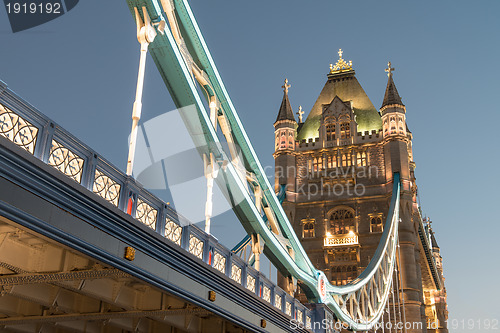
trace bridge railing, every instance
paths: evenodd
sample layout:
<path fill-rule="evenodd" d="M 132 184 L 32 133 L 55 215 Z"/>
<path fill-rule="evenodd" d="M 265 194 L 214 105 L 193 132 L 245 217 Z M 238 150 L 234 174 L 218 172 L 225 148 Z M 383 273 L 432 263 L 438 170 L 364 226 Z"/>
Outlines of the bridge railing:
<path fill-rule="evenodd" d="M 291 318 L 309 327 L 314 319 L 314 312 L 292 297 L 266 277 L 224 246 L 215 238 L 189 222 L 166 203 L 145 189 L 141 185 L 114 166 L 103 157 L 44 115 L 8 88 L 6 84 L 0 81 L 0 134 L 45 163 L 52 166 L 96 195 L 96 200 L 100 200 L 111 209 L 119 209 L 130 215 L 192 255 L 194 260 L 200 260 L 227 278 L 229 283 L 234 283 L 238 285 Z"/>

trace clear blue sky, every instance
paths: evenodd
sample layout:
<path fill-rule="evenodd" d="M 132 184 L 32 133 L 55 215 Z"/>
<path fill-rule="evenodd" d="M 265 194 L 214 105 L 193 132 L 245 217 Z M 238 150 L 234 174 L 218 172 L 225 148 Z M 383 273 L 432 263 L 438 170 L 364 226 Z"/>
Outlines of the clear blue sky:
<path fill-rule="evenodd" d="M 191 5 L 218 68 L 263 165 L 273 165 L 273 125 L 282 97 L 281 85 L 285 76 L 291 81 L 290 100 L 295 111 L 301 104 L 307 115 L 325 82 L 329 64 L 336 61 L 338 48 L 344 49 L 344 58 L 353 62 L 357 78 L 376 107 L 381 105 L 387 79 L 384 70 L 389 59 L 396 69 L 393 78 L 407 108 L 408 125 L 414 136 L 414 157 L 417 165 L 416 174 L 424 213 L 432 218 L 443 258 L 451 319 L 500 319 L 498 278 L 500 219 L 496 206 L 500 204 L 498 165 L 500 161 L 497 145 L 500 120 L 499 112 L 500 42 L 500 2 L 496 1 L 306 1 L 193 1 Z M 123 170 L 125 166 L 139 55 L 135 24 L 124 1 L 85 0 L 67 14 L 45 25 L 12 35 L 4 8 L 0 9 L 0 79 L 41 111 L 82 140 Z M 150 57 L 148 58 L 142 120 L 148 120 L 173 108 L 170 97 Z M 214 231 L 224 241 L 227 231 L 235 227 L 216 222 Z M 227 239 L 228 245 L 234 244 L 234 239 Z"/>

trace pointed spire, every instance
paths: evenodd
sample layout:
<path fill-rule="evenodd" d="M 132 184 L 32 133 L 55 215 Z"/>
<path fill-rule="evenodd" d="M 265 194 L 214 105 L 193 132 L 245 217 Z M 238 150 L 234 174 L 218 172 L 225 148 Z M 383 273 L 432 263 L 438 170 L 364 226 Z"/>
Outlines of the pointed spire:
<path fill-rule="evenodd" d="M 291 86 L 292 85 L 288 84 L 288 79 L 285 79 L 285 84 L 281 87 L 284 89 L 284 93 L 282 101 L 278 115 L 275 123 L 281 120 L 288 120 L 295 121 L 294 115 L 293 112 L 288 96 L 288 90 Z"/>
<path fill-rule="evenodd" d="M 391 67 L 391 62 L 388 62 L 388 68 L 385 70 L 388 74 L 388 81 L 384 98 L 382 105 L 382 107 L 387 106 L 385 105 L 398 104 L 404 106 L 399 95 L 395 85 L 392 77 L 393 75 L 392 73 L 395 69 Z"/>
<path fill-rule="evenodd" d="M 303 123 L 303 114 L 306 113 L 302 110 L 302 106 L 299 106 L 299 108 L 297 114 L 299 119 L 299 123 Z"/>

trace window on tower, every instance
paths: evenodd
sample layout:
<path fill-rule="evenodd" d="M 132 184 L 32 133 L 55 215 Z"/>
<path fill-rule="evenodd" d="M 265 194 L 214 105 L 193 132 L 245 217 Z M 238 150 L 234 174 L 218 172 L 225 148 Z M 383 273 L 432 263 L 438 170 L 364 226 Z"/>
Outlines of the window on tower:
<path fill-rule="evenodd" d="M 370 219 L 370 231 L 373 233 L 382 232 L 383 230 L 382 216 L 380 215 L 376 216 L 371 216 Z"/>
<path fill-rule="evenodd" d="M 347 167 L 351 166 L 351 154 L 350 152 L 348 153 L 343 153 L 341 156 L 342 167 Z"/>
<path fill-rule="evenodd" d="M 340 124 L 340 135 L 341 139 L 350 138 L 350 124 L 346 122 Z"/>
<path fill-rule="evenodd" d="M 332 279 L 332 284 L 338 286 L 347 284 L 353 280 L 358 276 L 357 267 L 357 265 L 348 265 L 344 266 L 336 266 L 332 267 L 331 271 Z"/>
<path fill-rule="evenodd" d="M 326 156 L 327 162 L 327 168 L 336 168 L 337 166 L 337 154 L 338 153 L 334 152 L 330 155 L 328 155 Z"/>
<path fill-rule="evenodd" d="M 326 126 L 326 139 L 327 141 L 331 141 L 335 140 L 335 123 L 328 123 Z"/>
<path fill-rule="evenodd" d="M 320 171 L 322 168 L 322 157 L 320 156 L 318 157 L 314 157 L 313 164 L 313 171 Z"/>
<path fill-rule="evenodd" d="M 366 166 L 367 164 L 366 152 L 358 152 L 357 155 L 357 166 Z"/>
<path fill-rule="evenodd" d="M 311 238 L 315 237 L 314 221 L 310 221 L 310 220 L 303 223 L 303 238 Z"/>
<path fill-rule="evenodd" d="M 332 230 L 332 234 L 337 235 L 341 235 L 356 231 L 354 215 L 354 211 L 350 209 L 344 208 L 340 208 L 333 211 L 330 216 L 330 226 Z"/>

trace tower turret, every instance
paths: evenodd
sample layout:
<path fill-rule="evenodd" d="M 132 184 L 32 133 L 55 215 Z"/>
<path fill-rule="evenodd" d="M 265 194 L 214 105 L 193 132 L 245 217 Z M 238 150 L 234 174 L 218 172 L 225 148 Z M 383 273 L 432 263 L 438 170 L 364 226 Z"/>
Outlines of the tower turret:
<path fill-rule="evenodd" d="M 407 129 L 406 124 L 406 109 L 399 95 L 393 80 L 393 74 L 394 68 L 391 67 L 391 62 L 388 62 L 388 68 L 385 70 L 388 74 L 388 81 L 383 102 L 380 111 L 382 117 L 383 129 L 383 134 L 384 138 L 398 135 L 406 136 Z"/>
<path fill-rule="evenodd" d="M 295 144 L 298 124 L 295 119 L 288 95 L 288 90 L 291 86 L 286 78 L 284 84 L 282 87 L 284 92 L 282 102 L 274 125 L 275 131 L 275 150 L 274 154 L 275 162 L 275 186 L 278 191 L 280 185 L 287 185 L 287 191 L 294 191 L 295 185 L 295 172 L 288 173 L 289 169 L 294 169 L 295 163 Z"/>
<path fill-rule="evenodd" d="M 400 172 L 401 178 L 406 181 L 410 180 L 411 159 L 410 155 L 411 145 L 411 135 L 406 135 L 408 134 L 406 122 L 406 109 L 401 100 L 393 79 L 393 74 L 394 68 L 391 67 L 391 62 L 388 62 L 388 68 L 385 70 L 388 75 L 388 81 L 382 105 L 380 109 L 383 131 L 383 137 L 386 142 L 385 146 L 386 176 L 389 181 L 394 172 Z M 409 182 L 406 184 L 409 188 Z"/>

